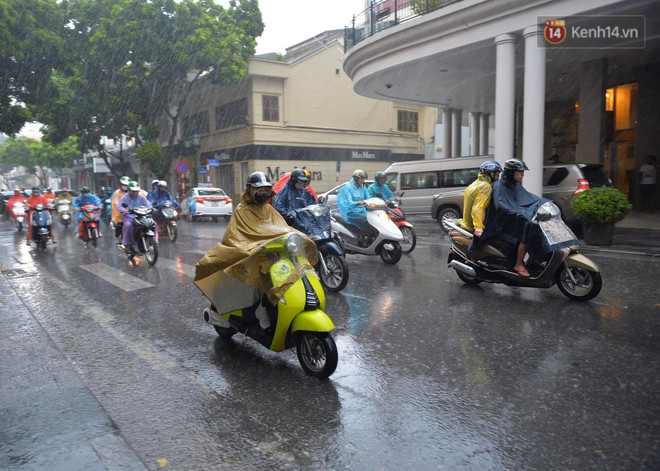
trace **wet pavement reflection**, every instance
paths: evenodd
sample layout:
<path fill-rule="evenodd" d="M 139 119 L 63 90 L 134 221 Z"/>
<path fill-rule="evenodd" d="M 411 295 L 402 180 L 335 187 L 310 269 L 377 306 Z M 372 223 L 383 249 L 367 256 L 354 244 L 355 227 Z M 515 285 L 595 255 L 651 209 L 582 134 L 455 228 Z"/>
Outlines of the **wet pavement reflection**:
<path fill-rule="evenodd" d="M 144 260 L 133 266 L 115 247 L 108 230 L 96 249 L 85 249 L 80 241 L 58 227 L 58 245 L 40 252 L 30 248 L 2 222 L 0 241 L 5 277 L 57 349 L 76 368 L 81 418 L 97 416 L 85 406 L 85 396 L 94 398 L 147 469 L 177 469 L 646 469 L 659 465 L 660 413 L 660 327 L 656 284 L 660 273 L 660 259 L 631 254 L 603 253 L 588 254 L 601 266 L 605 286 L 599 296 L 587 304 L 570 301 L 555 287 L 543 290 L 492 285 L 465 286 L 446 266 L 448 242 L 435 223 L 418 222 L 418 248 L 392 267 L 375 257 L 349 255 L 350 283 L 341 293 L 327 293 L 326 310 L 337 327 L 333 333 L 340 355 L 338 368 L 328 381 L 316 380 L 304 374 L 293 351 L 273 354 L 240 334 L 223 341 L 201 317 L 207 302 L 191 281 L 195 263 L 222 237 L 226 222 L 182 222 L 177 243 L 161 240 L 159 262 L 152 268 Z M 107 272 L 140 280 L 141 289 L 128 290 L 95 274 L 107 266 Z M 29 440 L 42 442 L 68 419 L 52 417 L 41 421 L 41 433 Z M 16 469 L 28 469 L 49 451 L 41 446 Z M 18 399 L 4 403 L 3 411 L 19 406 Z M 103 433 L 113 431 L 102 421 Z M 10 425 L 4 437 L 13 436 Z"/>

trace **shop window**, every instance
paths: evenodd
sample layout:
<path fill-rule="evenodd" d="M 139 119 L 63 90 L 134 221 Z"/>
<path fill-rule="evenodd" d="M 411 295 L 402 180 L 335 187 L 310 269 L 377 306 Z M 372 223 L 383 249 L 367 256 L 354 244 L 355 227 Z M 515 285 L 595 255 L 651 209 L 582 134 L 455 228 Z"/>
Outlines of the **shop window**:
<path fill-rule="evenodd" d="M 398 110 L 397 115 L 397 130 L 403 132 L 417 133 L 419 128 L 418 124 L 419 120 L 419 116 L 418 112 L 403 110 Z"/>

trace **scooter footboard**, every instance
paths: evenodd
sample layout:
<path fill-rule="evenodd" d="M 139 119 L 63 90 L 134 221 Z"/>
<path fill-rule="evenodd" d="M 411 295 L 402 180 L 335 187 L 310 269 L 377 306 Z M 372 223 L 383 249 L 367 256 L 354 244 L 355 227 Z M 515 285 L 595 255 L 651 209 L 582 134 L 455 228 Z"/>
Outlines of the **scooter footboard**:
<path fill-rule="evenodd" d="M 324 332 L 329 332 L 335 329 L 334 324 L 328 315 L 323 311 L 317 308 L 316 310 L 304 311 L 297 315 L 293 320 L 291 324 L 291 332 L 294 333 L 297 331 Z"/>

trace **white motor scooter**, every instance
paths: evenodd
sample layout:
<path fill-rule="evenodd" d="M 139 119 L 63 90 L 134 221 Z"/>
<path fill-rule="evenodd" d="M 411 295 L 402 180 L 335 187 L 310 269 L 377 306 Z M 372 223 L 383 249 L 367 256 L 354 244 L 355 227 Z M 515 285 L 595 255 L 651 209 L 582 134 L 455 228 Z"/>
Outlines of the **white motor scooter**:
<path fill-rule="evenodd" d="M 346 253 L 350 254 L 355 253 L 367 255 L 379 255 L 384 263 L 394 265 L 401 259 L 402 251 L 400 243 L 403 239 L 402 233 L 386 212 L 386 202 L 379 198 L 370 198 L 365 200 L 367 212 L 367 221 L 369 228 L 365 231 L 361 231 L 356 227 L 345 222 L 338 210 L 332 211 L 332 229 L 337 233 L 337 237 L 344 246 Z"/>
<path fill-rule="evenodd" d="M 24 203 L 18 202 L 13 203 L 11 210 L 12 214 L 12 218 L 16 227 L 18 232 L 22 231 L 25 224 L 26 214 L 25 207 Z"/>
<path fill-rule="evenodd" d="M 72 213 L 71 206 L 71 201 L 66 199 L 61 200 L 57 201 L 56 206 L 59 218 L 60 223 L 66 227 L 70 226 Z"/>

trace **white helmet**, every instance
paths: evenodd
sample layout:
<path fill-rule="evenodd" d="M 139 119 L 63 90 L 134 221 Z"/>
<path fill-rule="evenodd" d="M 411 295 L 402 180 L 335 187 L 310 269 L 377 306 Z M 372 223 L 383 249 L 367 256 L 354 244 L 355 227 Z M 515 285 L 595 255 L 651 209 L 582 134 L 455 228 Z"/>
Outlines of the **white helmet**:
<path fill-rule="evenodd" d="M 163 180 L 162 180 L 158 182 L 158 186 L 164 187 L 167 188 L 167 182 Z"/>

